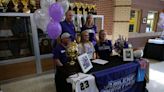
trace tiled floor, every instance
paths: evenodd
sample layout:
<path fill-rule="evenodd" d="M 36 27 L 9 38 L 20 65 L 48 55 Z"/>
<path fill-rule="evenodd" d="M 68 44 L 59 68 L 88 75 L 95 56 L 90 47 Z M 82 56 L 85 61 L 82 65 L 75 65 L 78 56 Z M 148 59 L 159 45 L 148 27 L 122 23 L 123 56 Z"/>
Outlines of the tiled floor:
<path fill-rule="evenodd" d="M 3 91 L 4 92 L 57 92 L 55 91 L 54 80 L 54 74 L 52 71 L 51 73 L 47 73 L 43 75 L 27 78 L 22 79 L 15 81 L 9 82 L 2 85 L 1 86 L 1 87 Z M 147 85 L 147 87 L 149 91 L 150 92 L 164 92 L 164 62 L 154 61 L 156 60 L 150 60 L 150 81 Z"/>
<path fill-rule="evenodd" d="M 150 74 L 149 79 L 150 77 L 150 81 L 147 85 L 147 89 L 150 91 L 148 92 L 164 92 L 164 62 L 154 62 L 150 64 Z"/>
<path fill-rule="evenodd" d="M 3 91 L 4 92 L 56 92 L 54 82 L 54 73 L 46 73 L 46 74 L 38 76 L 27 78 L 11 82 L 3 84 L 2 86 L 1 84 L 1 87 Z"/>

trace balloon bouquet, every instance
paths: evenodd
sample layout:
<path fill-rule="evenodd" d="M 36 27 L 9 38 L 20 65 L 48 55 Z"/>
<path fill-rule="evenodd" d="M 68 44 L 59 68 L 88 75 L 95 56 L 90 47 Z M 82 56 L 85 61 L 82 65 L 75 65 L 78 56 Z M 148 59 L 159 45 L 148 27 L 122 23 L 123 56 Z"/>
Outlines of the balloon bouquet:
<path fill-rule="evenodd" d="M 40 3 L 41 9 L 37 9 L 34 13 L 34 17 L 37 27 L 38 28 L 42 30 L 43 30 L 43 32 L 48 34 L 48 36 L 52 39 L 57 39 L 60 35 L 62 33 L 62 29 L 60 23 L 59 23 L 62 19 L 64 17 L 64 13 L 68 10 L 69 6 L 69 2 L 66 0 L 57 0 L 57 2 L 54 0 L 41 0 Z"/>

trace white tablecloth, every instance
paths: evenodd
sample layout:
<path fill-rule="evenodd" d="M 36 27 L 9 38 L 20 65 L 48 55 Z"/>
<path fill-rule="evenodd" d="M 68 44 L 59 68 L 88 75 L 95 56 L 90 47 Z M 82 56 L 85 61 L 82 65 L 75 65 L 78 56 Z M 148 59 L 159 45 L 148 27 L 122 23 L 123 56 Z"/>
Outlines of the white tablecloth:
<path fill-rule="evenodd" d="M 150 39 L 149 38 L 148 43 L 160 44 L 164 44 L 164 40 L 160 39 Z"/>

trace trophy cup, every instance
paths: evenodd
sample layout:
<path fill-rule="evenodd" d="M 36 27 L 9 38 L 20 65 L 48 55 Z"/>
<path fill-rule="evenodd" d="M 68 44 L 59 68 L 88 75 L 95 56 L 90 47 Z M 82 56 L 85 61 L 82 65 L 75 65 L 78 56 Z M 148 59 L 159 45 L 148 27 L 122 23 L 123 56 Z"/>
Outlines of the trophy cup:
<path fill-rule="evenodd" d="M 87 8 L 87 4 L 83 4 L 82 8 L 83 6 L 83 14 L 86 15 L 88 13 L 84 10 Z"/>
<path fill-rule="evenodd" d="M 18 6 L 19 0 L 12 0 L 12 2 L 14 5 L 14 9 L 17 13 L 19 11 Z"/>
<path fill-rule="evenodd" d="M 68 46 L 67 51 L 66 49 L 67 53 L 67 54 L 70 59 L 69 65 L 70 64 L 72 66 L 74 66 L 76 62 L 75 61 L 77 58 L 78 50 L 78 46 L 76 42 L 71 42 Z"/>
<path fill-rule="evenodd" d="M 34 10 L 38 9 L 36 7 L 36 1 L 34 0 L 30 0 L 30 4 L 32 5 Z"/>
<path fill-rule="evenodd" d="M 24 13 L 30 13 L 30 9 L 28 8 L 28 4 L 29 0 L 21 0 L 22 4 L 24 5 L 23 10 Z"/>
<path fill-rule="evenodd" d="M 91 14 L 92 14 L 91 10 L 92 12 L 91 8 L 92 10 L 92 5 L 90 3 L 88 6 L 88 13 Z"/>
<path fill-rule="evenodd" d="M 96 5 L 94 5 L 96 4 L 92 5 L 93 13 L 94 14 L 96 15 L 97 14 L 96 11 Z"/>
<path fill-rule="evenodd" d="M 82 14 L 81 10 L 80 12 L 81 4 L 82 3 L 76 3 L 77 10 L 77 14 Z"/>
<path fill-rule="evenodd" d="M 9 8 L 7 6 L 10 0 L 0 0 L 0 6 L 1 8 L 3 6 L 4 8 L 3 12 L 7 12 L 5 11 Z M 2 5 L 2 6 L 1 6 L 1 5 Z"/>
<path fill-rule="evenodd" d="M 70 4 L 70 10 L 73 10 L 74 6 L 75 8 L 74 3 L 70 3 L 69 6 Z"/>
<path fill-rule="evenodd" d="M 74 13 L 74 14 L 78 14 L 78 12 L 77 3 L 74 3 L 74 9 L 73 7 Z"/>
<path fill-rule="evenodd" d="M 2 0 L 0 0 L 0 7 L 4 6 L 2 4 Z"/>

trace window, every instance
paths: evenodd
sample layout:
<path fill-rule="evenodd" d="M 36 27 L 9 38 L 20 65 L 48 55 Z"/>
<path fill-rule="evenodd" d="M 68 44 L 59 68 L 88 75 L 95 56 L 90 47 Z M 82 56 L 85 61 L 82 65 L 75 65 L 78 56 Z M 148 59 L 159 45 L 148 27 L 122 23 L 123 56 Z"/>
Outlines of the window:
<path fill-rule="evenodd" d="M 32 36 L 30 35 L 32 31 L 31 32 L 31 28 L 30 17 L 28 16 L 0 16 L 0 44 L 1 42 L 0 51 L 0 60 L 5 60 L 9 59 L 20 58 L 24 57 L 33 56 L 34 54 L 33 47 Z"/>
<path fill-rule="evenodd" d="M 129 28 L 129 32 L 138 32 L 139 30 L 140 21 L 141 15 L 141 11 L 139 10 L 133 9 L 135 10 L 131 10 L 130 15 Z"/>
<path fill-rule="evenodd" d="M 147 32 L 151 32 L 155 31 L 157 22 L 158 14 L 158 12 L 154 11 L 149 11 L 147 17 L 146 31 Z"/>

